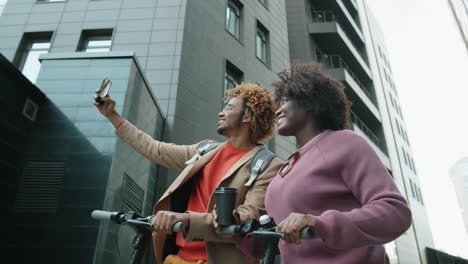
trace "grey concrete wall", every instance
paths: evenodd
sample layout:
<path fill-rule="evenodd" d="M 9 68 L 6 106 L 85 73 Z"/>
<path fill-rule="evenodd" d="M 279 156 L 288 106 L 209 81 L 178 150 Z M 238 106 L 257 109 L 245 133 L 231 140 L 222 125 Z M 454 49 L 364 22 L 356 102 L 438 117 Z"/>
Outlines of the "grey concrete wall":
<path fill-rule="evenodd" d="M 89 0 L 70 0 L 62 2 L 39 2 L 31 0 L 9 0 L 0 19 L 0 52 L 12 62 L 24 31 L 25 32 L 34 32 L 47 31 L 54 32 L 52 39 L 51 53 L 76 51 L 82 30 L 110 28 L 114 30 L 111 50 L 115 51 L 124 50 L 134 51 L 140 62 L 152 88 L 160 103 L 165 114 L 170 111 L 169 94 L 175 94 L 177 85 L 185 10 L 185 0 L 141 0 L 137 1 L 127 0 L 109 0 L 105 1 Z"/>
<path fill-rule="evenodd" d="M 368 66 L 363 62 L 360 56 L 357 52 L 351 52 L 356 49 L 351 42 L 347 40 L 347 33 L 343 33 L 343 29 L 336 22 L 322 23 L 312 23 L 312 18 L 311 11 L 315 8 L 319 11 L 325 11 L 329 12 L 333 10 L 341 10 L 346 8 L 341 3 L 341 1 L 326 1 L 328 2 L 309 0 L 292 0 L 287 2 L 288 31 L 290 51 L 290 57 L 293 62 L 317 62 L 317 57 L 316 53 L 319 49 L 329 55 L 337 55 L 346 63 L 347 71 L 353 74 L 353 78 L 357 80 L 355 76 L 359 73 L 365 72 L 366 79 L 360 78 L 361 82 L 368 79 L 367 70 Z M 384 141 L 381 125 L 377 118 L 373 117 L 371 112 L 380 115 L 374 106 L 373 111 L 364 103 L 369 101 L 366 94 L 364 94 L 352 97 L 352 88 L 348 83 L 344 82 L 347 87 L 346 92 L 353 104 L 352 110 L 374 134 L 382 141 Z M 337 73 L 333 69 L 336 65 L 332 66 L 325 63 L 325 70 L 330 73 Z M 386 147 L 381 143 L 381 150 L 386 153 Z M 372 91 L 372 85 L 362 84 Z M 342 76 L 333 76 L 339 80 L 343 80 Z M 330 27 L 336 29 L 334 34 L 330 31 Z M 320 34 L 327 31 L 330 34 Z M 345 16 L 344 19 L 353 19 Z M 364 64 L 355 63 L 360 61 Z M 350 23 L 355 23 L 351 20 Z"/>
<path fill-rule="evenodd" d="M 74 0 L 52 3 L 41 3 L 28 0 L 10 0 L 0 21 L 0 50 L 9 60 L 13 60 L 21 39 L 23 32 L 53 31 L 50 53 L 76 51 L 82 30 L 109 28 L 113 29 L 111 51 L 130 50 L 135 52 L 162 111 L 167 120 L 164 140 L 176 143 L 190 143 L 207 137 L 224 140 L 215 133 L 217 114 L 221 110 L 225 60 L 229 60 L 244 72 L 244 81 L 258 82 L 272 89 L 270 84 L 276 80 L 276 73 L 287 68 L 289 63 L 289 49 L 285 5 L 285 1 L 268 1 L 267 8 L 257 1 L 243 1 L 243 32 L 241 41 L 236 40 L 225 29 L 225 11 L 227 0 L 194 1 L 178 0 L 144 0 L 138 1 L 122 0 L 102 1 Z M 267 66 L 255 57 L 255 36 L 257 19 L 269 30 L 270 44 L 270 62 Z M 278 138 L 272 146 L 282 157 L 286 157 L 295 149 L 292 140 Z"/>
<path fill-rule="evenodd" d="M 272 90 L 271 83 L 276 80 L 276 73 L 289 67 L 289 54 L 285 6 L 285 1 L 269 1 L 268 9 L 258 1 L 241 1 L 243 5 L 242 13 L 241 36 L 239 40 L 232 36 L 225 28 L 225 12 L 227 1 L 221 0 L 211 0 L 207 1 L 189 1 L 187 5 L 187 11 L 182 52 L 178 91 L 175 98 L 177 103 L 174 113 L 170 113 L 167 120 L 168 127 L 166 136 L 168 140 L 188 143 L 207 138 L 212 138 L 218 140 L 225 140 L 224 138 L 216 134 L 217 115 L 222 107 L 225 64 L 227 59 L 243 72 L 245 82 L 257 82 Z M 268 66 L 255 57 L 255 47 L 256 23 L 257 19 L 269 30 L 270 44 L 270 62 Z M 277 137 L 274 149 L 284 158 L 294 149 L 293 144 Z"/>
<path fill-rule="evenodd" d="M 308 32 L 309 16 L 308 16 L 310 8 L 309 2 L 305 0 L 291 0 L 286 3 L 287 7 L 287 11 L 288 35 L 289 39 L 290 51 L 291 60 L 295 61 L 308 62 L 316 60 L 314 47 L 313 42 L 309 33 Z"/>
<path fill-rule="evenodd" d="M 12 62 L 25 32 L 31 33 L 46 31 L 53 32 L 50 53 L 75 52 L 79 44 L 80 37 L 82 30 L 103 29 L 113 29 L 111 51 L 133 51 L 140 62 L 143 72 L 164 116 L 174 116 L 179 78 L 180 59 L 185 21 L 185 0 L 141 0 L 137 1 L 127 0 L 108 0 L 104 1 L 90 0 L 68 0 L 64 2 L 43 3 L 30 0 L 10 0 L 0 18 L 0 52 Z M 123 98 L 118 98 L 118 103 L 123 104 Z M 170 130 L 174 122 L 170 121 L 168 126 Z M 170 140 L 180 140 L 176 137 L 169 137 Z M 164 171 L 161 178 L 166 178 Z M 100 76 L 101 80 L 106 76 Z"/>

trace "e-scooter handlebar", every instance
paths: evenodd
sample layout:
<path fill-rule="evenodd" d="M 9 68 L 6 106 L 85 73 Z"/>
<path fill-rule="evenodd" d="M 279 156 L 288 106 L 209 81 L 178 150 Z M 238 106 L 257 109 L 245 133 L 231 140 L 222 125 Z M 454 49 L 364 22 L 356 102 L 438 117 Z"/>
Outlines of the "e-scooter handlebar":
<path fill-rule="evenodd" d="M 264 264 L 270 264 L 274 263 L 274 260 L 278 243 L 280 239 L 285 239 L 285 234 L 278 231 L 277 227 L 272 217 L 266 215 L 262 215 L 259 219 L 259 221 L 252 219 L 247 220 L 245 223 L 238 225 L 233 225 L 223 226 L 218 230 L 216 230 L 217 234 L 221 235 L 225 235 L 236 236 L 244 237 L 249 234 L 253 234 L 254 238 L 262 240 L 264 243 L 265 248 L 265 252 L 262 260 Z M 300 232 L 300 239 L 304 240 L 308 240 L 314 238 L 314 226 L 308 226 L 303 228 Z"/>
<path fill-rule="evenodd" d="M 135 230 L 137 234 L 136 234 L 132 243 L 134 250 L 130 258 L 130 264 L 138 264 L 142 263 L 145 251 L 150 242 L 151 238 L 151 233 L 153 229 L 152 220 L 154 216 L 143 217 L 132 211 L 126 212 L 112 212 L 99 210 L 95 210 L 91 213 L 91 217 L 96 220 L 103 221 L 110 221 L 117 224 L 123 224 L 128 225 Z M 185 226 L 183 222 L 176 222 L 172 228 L 173 232 L 181 232 L 185 231 Z"/>
<path fill-rule="evenodd" d="M 284 239 L 285 238 L 285 234 L 277 231 L 277 228 L 275 228 L 275 231 L 263 230 L 252 231 L 254 237 L 260 237 L 267 238 L 269 238 L 267 237 Z M 300 239 L 303 240 L 309 240 L 313 238 L 314 238 L 314 228 L 310 226 L 308 226 L 303 228 L 300 232 Z"/>
<path fill-rule="evenodd" d="M 154 215 L 146 217 L 142 217 L 133 212 L 123 213 L 125 212 L 114 212 L 99 210 L 95 210 L 91 213 L 91 217 L 96 220 L 103 221 L 109 221 L 113 222 L 117 224 L 127 224 L 136 226 L 144 228 L 150 231 L 153 231 L 152 220 L 155 216 Z M 185 226 L 183 222 L 177 222 L 173 225 L 172 230 L 174 232 L 181 232 L 185 231 Z"/>
<path fill-rule="evenodd" d="M 267 215 L 262 215 L 258 221 L 251 219 L 240 225 L 221 226 L 220 229 L 216 230 L 216 233 L 220 235 L 237 236 L 245 237 L 248 233 L 252 233 L 254 237 L 261 238 L 275 238 L 284 239 L 285 237 L 284 233 L 279 232 L 276 225 L 271 217 Z M 300 239 L 305 240 L 309 240 L 314 238 L 314 227 L 308 226 L 303 228 L 300 232 Z"/>

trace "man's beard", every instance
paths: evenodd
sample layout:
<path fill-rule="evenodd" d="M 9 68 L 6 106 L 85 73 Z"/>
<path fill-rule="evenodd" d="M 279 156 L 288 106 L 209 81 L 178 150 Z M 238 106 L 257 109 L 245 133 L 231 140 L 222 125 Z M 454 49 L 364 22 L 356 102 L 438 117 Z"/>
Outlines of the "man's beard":
<path fill-rule="evenodd" d="M 217 129 L 217 133 L 221 135 L 224 135 L 224 131 L 226 131 L 227 127 L 218 127 Z"/>
<path fill-rule="evenodd" d="M 228 129 L 231 129 L 240 127 L 242 121 L 243 115 L 243 111 L 242 113 L 235 122 L 234 125 L 230 125 L 222 126 L 217 128 L 217 133 L 221 135 L 226 136 L 225 133 Z"/>

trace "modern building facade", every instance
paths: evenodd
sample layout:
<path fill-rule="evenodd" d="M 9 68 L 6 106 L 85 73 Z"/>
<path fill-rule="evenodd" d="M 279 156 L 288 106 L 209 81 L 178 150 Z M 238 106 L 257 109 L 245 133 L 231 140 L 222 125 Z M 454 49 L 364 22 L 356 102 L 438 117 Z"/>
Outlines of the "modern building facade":
<path fill-rule="evenodd" d="M 376 81 L 374 85 L 379 88 L 382 116 L 384 129 L 386 133 L 387 146 L 389 147 L 389 156 L 392 161 L 392 173 L 396 183 L 405 194 L 413 215 L 413 224 L 410 230 L 409 230 L 395 242 L 398 257 L 401 262 L 406 263 L 414 262 L 418 259 L 423 263 L 427 263 L 426 248 L 433 248 L 434 244 L 422 193 L 420 188 L 421 182 L 417 172 L 405 122 L 398 96 L 398 91 L 396 87 L 385 43 L 384 35 L 380 29 L 376 20 L 364 2 L 368 26 L 370 30 L 369 34 L 373 44 L 371 49 L 376 61 L 371 63 Z"/>
<path fill-rule="evenodd" d="M 468 158 L 466 157 L 461 159 L 454 164 L 450 170 L 450 175 L 457 197 L 457 198 L 463 218 L 465 226 L 465 232 L 468 232 Z"/>
<path fill-rule="evenodd" d="M 129 146 L 117 141 L 113 126 L 103 117 L 95 114 L 96 109 L 90 102 L 88 88 L 99 86 L 103 74 L 113 80 L 112 92 L 115 98 L 123 102 L 119 109 L 127 119 L 136 124 L 155 138 L 161 139 L 164 121 L 161 113 L 136 60 L 131 52 L 109 52 L 103 58 L 92 54 L 72 54 L 68 57 L 55 57 L 51 54 L 42 60 L 42 67 L 37 84 L 41 91 L 2 56 L 0 79 L 2 83 L 0 132 L 2 154 L 0 166 L 4 173 L 8 189 L 8 209 L 7 252 L 18 264 L 34 261 L 41 263 L 92 263 L 94 257 L 106 257 L 104 263 L 117 261 L 106 255 L 106 251 L 115 252 L 116 233 L 122 241 L 131 241 L 133 234 L 128 230 L 116 231 L 116 227 L 105 222 L 101 225 L 90 217 L 91 211 L 105 207 L 114 211 L 133 211 L 149 214 L 154 203 L 157 180 L 158 166 L 133 154 Z M 131 247 L 124 242 L 120 253 L 122 257 L 129 256 Z M 140 109 L 147 109 L 148 113 L 141 115 Z"/>
<path fill-rule="evenodd" d="M 459 28 L 460 32 L 465 44 L 465 45 L 468 50 L 468 0 L 448 0 L 455 19 Z"/>
<path fill-rule="evenodd" d="M 296 0 L 287 2 L 288 27 L 291 61 L 318 61 L 324 64 L 328 72 L 344 83 L 347 88 L 347 95 L 353 101 L 351 117 L 352 129 L 365 137 L 377 152 L 393 177 L 398 187 L 407 198 L 413 213 L 413 225 L 407 232 L 394 242 L 390 243 L 385 247 L 392 263 L 426 263 L 425 248 L 433 246 L 432 238 L 412 154 L 396 89 L 392 76 L 391 68 L 385 48 L 385 42 L 377 22 L 364 1 L 345 0 L 327 1 L 312 0 L 306 1 Z"/>
<path fill-rule="evenodd" d="M 59 241 L 47 234 L 54 224 L 45 220 L 36 226 L 41 232 L 39 237 L 48 243 L 22 243 L 18 240 L 8 246 L 22 251 L 51 252 L 63 256 L 73 256 L 75 261 L 83 263 L 92 258 L 94 263 L 123 262 L 130 256 L 131 231 L 106 224 L 97 225 L 85 216 L 94 209 L 115 210 L 132 209 L 142 214 L 148 214 L 152 204 L 177 174 L 169 170 L 153 166 L 115 137 L 92 105 L 91 97 L 103 78 L 107 77 L 114 81 L 111 92 L 124 116 L 155 137 L 179 144 L 189 144 L 207 138 L 223 140 L 215 131 L 217 114 L 222 108 L 224 91 L 239 82 L 258 82 L 272 89 L 270 84 L 276 80 L 276 73 L 288 68 L 291 62 L 322 62 L 328 72 L 346 85 L 346 92 L 352 103 L 351 128 L 367 140 L 379 156 L 410 203 L 414 219 L 413 227 L 386 247 L 392 263 L 425 263 L 424 248 L 432 244 L 418 179 L 389 63 L 386 57 L 383 37 L 364 0 L 334 0 L 330 1 L 308 0 L 218 0 L 198 1 L 176 0 L 9 0 L 0 19 L 0 51 L 9 63 L 13 64 L 29 81 L 22 77 L 22 82 L 29 83 L 60 116 L 53 120 L 54 136 L 47 136 L 52 129 L 38 120 L 30 124 L 41 136 L 31 135 L 27 145 L 19 148 L 14 170 L 10 170 L 12 200 L 18 202 L 25 179 L 41 177 L 28 167 L 31 162 L 61 160 L 62 175 L 52 212 L 33 212 L 29 206 L 20 213 L 12 202 L 10 213 L 15 216 L 19 214 L 47 219 L 64 214 L 61 201 L 68 201 L 65 194 L 72 196 L 74 192 L 63 192 L 76 184 L 81 202 L 70 207 L 81 209 L 73 234 L 86 234 L 86 239 L 78 240 L 73 244 L 62 243 L 63 247 L 57 247 Z M 294 139 L 275 136 L 266 145 L 285 160 L 295 149 Z M 70 139 L 60 137 L 61 125 L 80 134 L 82 144 L 67 145 Z M 106 161 L 98 162 L 99 172 L 93 172 L 81 182 L 78 175 L 92 171 L 93 157 L 100 157 Z M 56 137 L 62 140 L 59 146 L 69 146 L 58 155 L 47 146 Z M 86 146 L 88 158 L 71 165 L 77 159 L 72 155 L 77 148 Z M 13 109 L 21 109 L 29 97 L 22 95 Z M 43 253 L 41 261 L 50 263 L 61 262 Z M 33 148 L 31 156 L 22 150 L 32 148 L 38 139 L 43 145 Z M 39 108 L 51 109 L 40 101 Z M 93 195 L 86 195 L 87 189 L 94 189 Z M 22 85 L 14 84 L 11 90 Z M 17 231 L 25 224 L 16 226 Z"/>

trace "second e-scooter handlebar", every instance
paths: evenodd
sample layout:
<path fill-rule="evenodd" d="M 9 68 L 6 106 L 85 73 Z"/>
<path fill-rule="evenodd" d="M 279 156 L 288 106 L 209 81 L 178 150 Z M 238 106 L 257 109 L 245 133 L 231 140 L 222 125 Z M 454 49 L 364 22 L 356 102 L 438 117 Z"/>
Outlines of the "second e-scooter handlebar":
<path fill-rule="evenodd" d="M 237 236 L 243 237 L 249 233 L 252 233 L 254 237 L 262 237 L 267 238 L 267 237 L 283 239 L 286 237 L 283 233 L 279 232 L 276 225 L 271 217 L 267 215 L 262 215 L 258 221 L 249 219 L 244 223 L 240 225 L 221 226 L 219 230 L 215 231 L 220 235 Z M 300 232 L 300 239 L 307 240 L 314 238 L 314 229 L 311 225 L 303 228 Z"/>
<path fill-rule="evenodd" d="M 243 237 L 252 234 L 254 238 L 258 239 L 263 241 L 265 248 L 265 252 L 261 263 L 270 264 L 274 263 L 276 249 L 278 244 L 279 240 L 285 238 L 285 234 L 278 232 L 277 227 L 272 217 L 266 215 L 262 215 L 258 221 L 253 219 L 249 219 L 244 223 L 239 225 L 235 225 L 221 226 L 220 230 L 215 231 L 220 235 L 238 236 Z M 314 227 L 308 226 L 303 228 L 300 232 L 300 239 L 304 240 L 308 240 L 314 238 Z"/>

